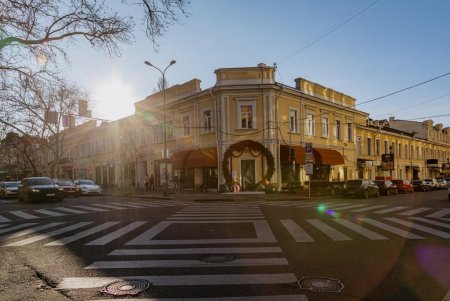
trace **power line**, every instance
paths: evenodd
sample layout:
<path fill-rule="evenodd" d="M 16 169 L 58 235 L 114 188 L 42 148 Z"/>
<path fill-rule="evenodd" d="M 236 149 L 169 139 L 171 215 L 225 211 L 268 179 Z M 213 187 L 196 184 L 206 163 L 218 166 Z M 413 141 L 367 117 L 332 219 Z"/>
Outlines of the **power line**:
<path fill-rule="evenodd" d="M 388 115 L 392 115 L 397 112 L 404 110 L 421 105 L 427 103 L 443 98 L 450 95 L 450 93 L 448 93 L 425 101 L 409 106 L 398 109 L 388 114 Z"/>
<path fill-rule="evenodd" d="M 381 0 L 375 0 L 367 6 L 362 9 L 355 14 L 351 16 L 347 19 L 337 25 L 327 32 L 311 42 L 305 46 L 279 62 L 278 64 L 282 64 L 295 56 L 300 53 L 309 48 L 324 38 L 349 22 L 370 8 L 378 2 Z"/>
<path fill-rule="evenodd" d="M 391 96 L 405 91 L 416 87 L 433 81 L 446 76 L 450 75 L 450 72 L 443 74 L 435 77 L 431 79 L 425 81 L 408 87 L 379 97 L 369 100 L 363 102 L 358 104 L 358 106 L 361 105 L 369 103 L 375 101 Z"/>

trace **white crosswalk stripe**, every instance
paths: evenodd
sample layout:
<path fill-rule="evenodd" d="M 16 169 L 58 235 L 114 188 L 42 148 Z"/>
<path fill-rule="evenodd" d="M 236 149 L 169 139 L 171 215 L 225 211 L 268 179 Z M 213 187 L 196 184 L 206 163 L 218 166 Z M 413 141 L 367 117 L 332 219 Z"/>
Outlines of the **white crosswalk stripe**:
<path fill-rule="evenodd" d="M 401 229 L 385 224 L 369 218 L 358 218 L 363 221 L 365 221 L 364 222 L 382 229 L 387 231 L 398 235 L 409 239 L 424 239 L 424 237 L 414 234 L 408 231 L 405 231 Z"/>
<path fill-rule="evenodd" d="M 393 222 L 396 223 L 407 226 L 408 228 L 412 228 L 428 233 L 444 238 L 450 238 L 450 233 L 448 233 L 438 230 L 431 228 L 407 221 L 402 220 L 397 218 L 385 218 L 385 219 Z"/>
<path fill-rule="evenodd" d="M 37 209 L 39 210 L 34 210 L 35 212 L 46 215 L 53 216 L 61 216 L 65 215 L 65 214 L 52 211 L 44 209 Z"/>
<path fill-rule="evenodd" d="M 107 222 L 103 224 L 92 228 L 77 234 L 54 241 L 50 243 L 47 243 L 46 246 L 58 246 L 65 245 L 96 233 L 104 230 L 115 225 L 119 224 L 121 222 Z"/>
<path fill-rule="evenodd" d="M 11 222 L 11 220 L 1 215 L 0 216 L 0 223 L 6 223 Z"/>
<path fill-rule="evenodd" d="M 308 298 L 304 295 L 271 295 L 269 296 L 256 296 L 234 297 L 219 297 L 197 298 L 155 298 L 157 299 L 152 298 L 138 299 L 140 301 L 308 301 Z M 122 299 L 114 298 L 114 301 L 128 301 L 131 299 Z M 104 301 L 104 299 L 98 300 L 90 300 L 93 301 Z M 442 300 L 445 301 L 450 301 L 450 300 Z"/>
<path fill-rule="evenodd" d="M 50 237 L 65 233 L 85 226 L 90 224 L 93 222 L 82 222 L 72 225 L 59 229 L 35 236 L 19 241 L 5 245 L 8 247 L 13 247 L 22 246 L 36 242 Z"/>
<path fill-rule="evenodd" d="M 40 226 L 35 227 L 17 232 L 8 234 L 6 235 L 0 236 L 0 241 L 4 241 L 10 239 L 16 238 L 30 234 L 40 231 L 50 228 L 58 226 L 63 224 L 65 223 L 60 222 L 58 223 L 53 223 L 47 224 Z"/>
<path fill-rule="evenodd" d="M 389 213 L 405 209 L 406 208 L 408 207 L 406 206 L 396 206 L 398 207 L 389 208 L 382 210 L 374 212 L 374 213 L 378 214 L 382 214 Z"/>
<path fill-rule="evenodd" d="M 371 206 L 363 208 L 351 210 L 351 212 L 364 212 L 369 211 L 375 209 L 384 208 L 382 207 L 387 207 L 387 205 L 373 205 L 375 206 Z"/>
<path fill-rule="evenodd" d="M 342 233 L 321 221 L 322 220 L 314 219 L 307 219 L 307 221 L 330 238 L 335 241 L 344 241 L 351 240 L 351 238 Z"/>
<path fill-rule="evenodd" d="M 343 210 L 356 208 L 361 207 L 367 206 L 367 204 L 359 204 L 355 205 L 351 205 L 347 206 L 340 207 L 342 206 L 331 208 L 334 210 Z"/>
<path fill-rule="evenodd" d="M 93 206 L 109 209 L 113 209 L 122 210 L 129 209 L 131 208 L 120 205 L 103 204 L 91 204 L 91 206 Z"/>
<path fill-rule="evenodd" d="M 11 211 L 8 213 L 15 215 L 24 219 L 32 219 L 39 218 L 38 216 L 32 215 L 23 211 Z"/>
<path fill-rule="evenodd" d="M 410 216 L 427 211 L 433 209 L 431 208 L 416 208 L 418 209 L 414 209 L 409 211 L 398 213 L 400 215 L 406 216 Z"/>
<path fill-rule="evenodd" d="M 283 225 L 294 239 L 297 242 L 313 242 L 314 240 L 308 233 L 299 226 L 292 220 L 280 220 Z"/>
<path fill-rule="evenodd" d="M 189 254 L 239 254 L 254 253 L 252 254 L 261 253 L 280 253 L 283 251 L 278 247 L 234 247 L 236 248 L 228 247 L 230 248 L 225 247 L 223 248 L 187 248 L 165 249 L 123 249 L 115 250 L 107 255 L 124 256 L 147 255 L 166 255 Z"/>
<path fill-rule="evenodd" d="M 146 221 L 136 221 L 111 233 L 106 235 L 102 237 L 89 242 L 84 245 L 105 245 L 122 236 L 138 228 L 147 223 Z"/>
<path fill-rule="evenodd" d="M 450 229 L 450 224 L 448 224 L 432 220 L 424 218 L 418 217 L 411 217 L 411 219 L 417 220 L 422 222 L 434 225 L 445 228 Z"/>
<path fill-rule="evenodd" d="M 426 216 L 426 217 L 437 218 L 444 218 L 442 217 L 449 215 L 450 217 L 450 209 L 441 209 L 443 210 L 439 210 L 439 211 L 432 214 Z"/>
<path fill-rule="evenodd" d="M 66 212 L 76 214 L 82 214 L 91 213 L 89 212 L 75 209 L 63 207 L 55 207 L 57 208 L 52 208 L 53 210 L 57 210 Z"/>
<path fill-rule="evenodd" d="M 372 240 L 387 240 L 388 238 L 375 232 L 374 232 L 349 221 L 344 219 L 333 219 L 333 221 L 342 225 Z"/>
<path fill-rule="evenodd" d="M 0 230 L 0 234 L 1 234 L 13 231 L 19 229 L 25 228 L 32 225 L 34 225 L 37 223 L 26 223 L 24 224 L 13 226 L 6 228 Z"/>

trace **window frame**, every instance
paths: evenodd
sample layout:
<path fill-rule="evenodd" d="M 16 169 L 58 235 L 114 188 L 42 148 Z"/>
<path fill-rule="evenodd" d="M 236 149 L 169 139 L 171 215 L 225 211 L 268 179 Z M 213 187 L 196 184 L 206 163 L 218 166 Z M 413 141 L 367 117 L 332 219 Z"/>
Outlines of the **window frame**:
<path fill-rule="evenodd" d="M 237 101 L 237 129 L 248 130 L 252 130 L 257 129 L 256 124 L 257 119 L 256 116 L 257 116 L 256 109 L 256 101 L 254 100 L 248 100 L 246 101 Z M 242 118 L 242 107 L 248 107 L 250 106 L 251 108 L 251 127 L 248 127 L 249 124 L 248 121 L 246 123 L 247 127 L 243 127 L 242 124 L 243 119 Z"/>

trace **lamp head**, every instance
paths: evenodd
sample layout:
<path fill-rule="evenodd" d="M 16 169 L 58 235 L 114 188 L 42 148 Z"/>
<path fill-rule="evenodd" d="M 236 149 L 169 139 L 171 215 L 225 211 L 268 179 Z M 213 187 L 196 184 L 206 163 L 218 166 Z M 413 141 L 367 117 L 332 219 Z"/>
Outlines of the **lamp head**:
<path fill-rule="evenodd" d="M 154 66 L 148 61 L 144 61 L 144 65 L 145 64 L 149 66 L 153 66 L 152 67 Z"/>
<path fill-rule="evenodd" d="M 176 63 L 176 61 L 175 60 L 171 60 L 169 65 L 172 65 Z"/>

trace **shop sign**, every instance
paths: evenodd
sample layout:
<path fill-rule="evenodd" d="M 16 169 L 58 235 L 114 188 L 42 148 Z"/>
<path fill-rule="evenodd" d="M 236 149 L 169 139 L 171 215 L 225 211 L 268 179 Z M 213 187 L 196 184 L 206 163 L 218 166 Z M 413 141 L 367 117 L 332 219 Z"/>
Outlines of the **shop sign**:
<path fill-rule="evenodd" d="M 382 160 L 381 164 L 382 168 L 383 171 L 387 171 L 394 170 L 394 154 L 382 154 Z"/>

